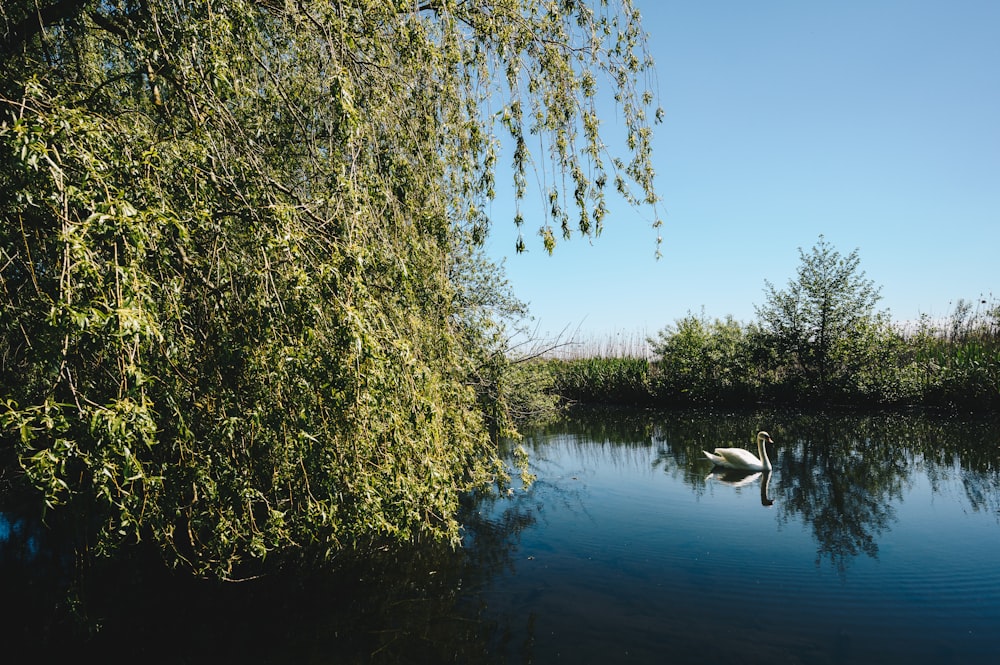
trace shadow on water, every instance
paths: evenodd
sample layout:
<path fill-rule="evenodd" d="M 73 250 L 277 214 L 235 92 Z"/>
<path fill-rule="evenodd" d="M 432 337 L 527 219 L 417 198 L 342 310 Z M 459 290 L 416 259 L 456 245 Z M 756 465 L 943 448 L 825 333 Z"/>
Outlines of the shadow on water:
<path fill-rule="evenodd" d="M 518 534 L 535 519 L 517 504 L 491 511 L 490 521 L 477 518 L 481 507 L 498 501 L 498 497 L 482 497 L 466 506 L 464 547 L 457 549 L 437 543 L 383 549 L 363 558 L 342 558 L 336 570 L 303 578 L 275 574 L 240 583 L 221 583 L 192 578 L 163 568 L 154 552 L 137 549 L 112 562 L 94 564 L 81 576 L 54 536 L 37 521 L 15 516 L 0 505 L 0 588 L 4 589 L 0 621 L 0 658 L 5 662 L 65 662 L 72 661 L 171 663 L 499 663 L 488 654 L 505 652 L 503 627 L 496 618 L 483 619 L 474 590 L 507 566 Z"/>

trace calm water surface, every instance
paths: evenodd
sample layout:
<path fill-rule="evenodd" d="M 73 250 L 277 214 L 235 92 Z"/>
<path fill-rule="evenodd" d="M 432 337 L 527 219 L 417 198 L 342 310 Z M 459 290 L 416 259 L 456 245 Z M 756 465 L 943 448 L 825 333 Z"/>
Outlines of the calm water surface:
<path fill-rule="evenodd" d="M 3 618 L 8 638 L 61 640 L 73 652 L 127 653 L 153 662 L 468 663 L 959 663 L 996 661 L 1000 651 L 1000 428 L 995 422 L 909 416 L 792 415 L 774 412 L 729 413 L 594 411 L 525 435 L 536 480 L 530 488 L 469 503 L 465 547 L 459 551 L 429 546 L 353 564 L 339 574 L 296 587 L 266 581 L 216 588 L 143 574 L 92 581 L 88 616 L 99 619 L 100 629 L 84 634 L 62 622 L 33 619 L 31 628 L 17 624 L 25 606 Z M 46 586 L 26 572 L 40 555 L 39 535 L 0 512 L 0 572 L 32 602 Z M 773 473 L 744 476 L 718 473 L 700 452 L 718 446 L 752 446 L 758 428 L 771 432 Z"/>
<path fill-rule="evenodd" d="M 962 662 L 1000 655 L 1000 437 L 995 426 L 898 417 L 864 418 L 772 415 L 654 416 L 610 412 L 528 437 L 538 479 L 530 491 L 511 500 L 535 518 L 519 535 L 511 567 L 494 577 L 481 594 L 491 610 L 509 621 L 513 660 L 529 656 L 536 662 L 792 662 L 813 663 Z M 776 441 L 768 450 L 775 467 L 771 474 L 721 474 L 700 452 L 718 446 L 752 446 L 755 431 L 766 428 Z"/>

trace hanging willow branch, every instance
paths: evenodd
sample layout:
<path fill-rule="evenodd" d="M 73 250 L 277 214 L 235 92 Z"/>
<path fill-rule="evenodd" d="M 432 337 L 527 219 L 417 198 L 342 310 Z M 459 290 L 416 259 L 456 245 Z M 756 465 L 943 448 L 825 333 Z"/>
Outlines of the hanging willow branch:
<path fill-rule="evenodd" d="M 504 320 L 524 311 L 480 251 L 492 222 L 486 214 L 501 163 L 513 165 L 516 224 L 524 225 L 529 176 L 533 171 L 549 214 L 534 220 L 549 252 L 560 234 L 598 235 L 607 217 L 605 190 L 610 182 L 628 201 L 655 211 L 648 117 L 652 73 L 637 15 L 630 3 L 367 0 L 340 1 L 140 0 L 48 3 L 4 2 L 0 94 L 0 271 L 0 431 L 44 505 L 70 513 L 92 532 L 93 552 L 111 552 L 124 543 L 151 539 L 174 564 L 227 579 L 251 573 L 261 561 L 304 556 L 321 559 L 383 541 L 427 536 L 458 542 L 457 505 L 461 495 L 505 480 L 489 430 L 508 421 Z M 617 98 L 620 141 L 605 137 L 598 94 L 603 87 Z"/>

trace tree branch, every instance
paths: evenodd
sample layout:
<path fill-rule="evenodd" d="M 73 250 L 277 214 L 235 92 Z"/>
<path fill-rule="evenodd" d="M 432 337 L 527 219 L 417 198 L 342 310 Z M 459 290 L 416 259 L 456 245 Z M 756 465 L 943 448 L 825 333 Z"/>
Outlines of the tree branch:
<path fill-rule="evenodd" d="M 35 12 L 20 21 L 8 32 L 0 43 L 0 56 L 7 57 L 12 56 L 19 50 L 23 49 L 30 39 L 44 31 L 46 26 L 58 23 L 81 13 L 87 4 L 86 0 L 58 0 L 48 5 L 37 7 Z"/>

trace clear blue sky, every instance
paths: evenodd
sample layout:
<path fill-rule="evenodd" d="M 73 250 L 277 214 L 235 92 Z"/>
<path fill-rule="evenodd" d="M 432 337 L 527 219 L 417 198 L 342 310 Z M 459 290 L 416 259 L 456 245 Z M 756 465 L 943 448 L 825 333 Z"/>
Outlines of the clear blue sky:
<path fill-rule="evenodd" d="M 514 254 L 515 232 L 502 188 L 492 211 L 495 218 L 488 252 L 503 261 L 516 294 L 529 304 L 539 333 L 552 335 L 567 329 L 598 337 L 621 332 L 653 333 L 691 312 L 749 322 L 764 299 L 765 279 L 782 289 L 795 274 L 801 248 L 809 250 L 821 234 L 844 255 L 858 248 L 862 269 L 883 291 L 880 306 L 898 320 L 946 316 L 958 298 L 1000 298 L 1000 2 L 993 0 L 852 0 L 837 2 L 706 0 L 696 2 L 638 0 L 654 59 L 665 122 L 655 127 L 654 154 L 663 221 L 662 259 L 654 260 L 656 232 L 650 214 L 614 200 L 603 234 L 593 242 L 575 236 L 548 256 L 534 232 L 542 221 L 542 200 L 531 198 L 524 209 L 528 254 Z"/>

